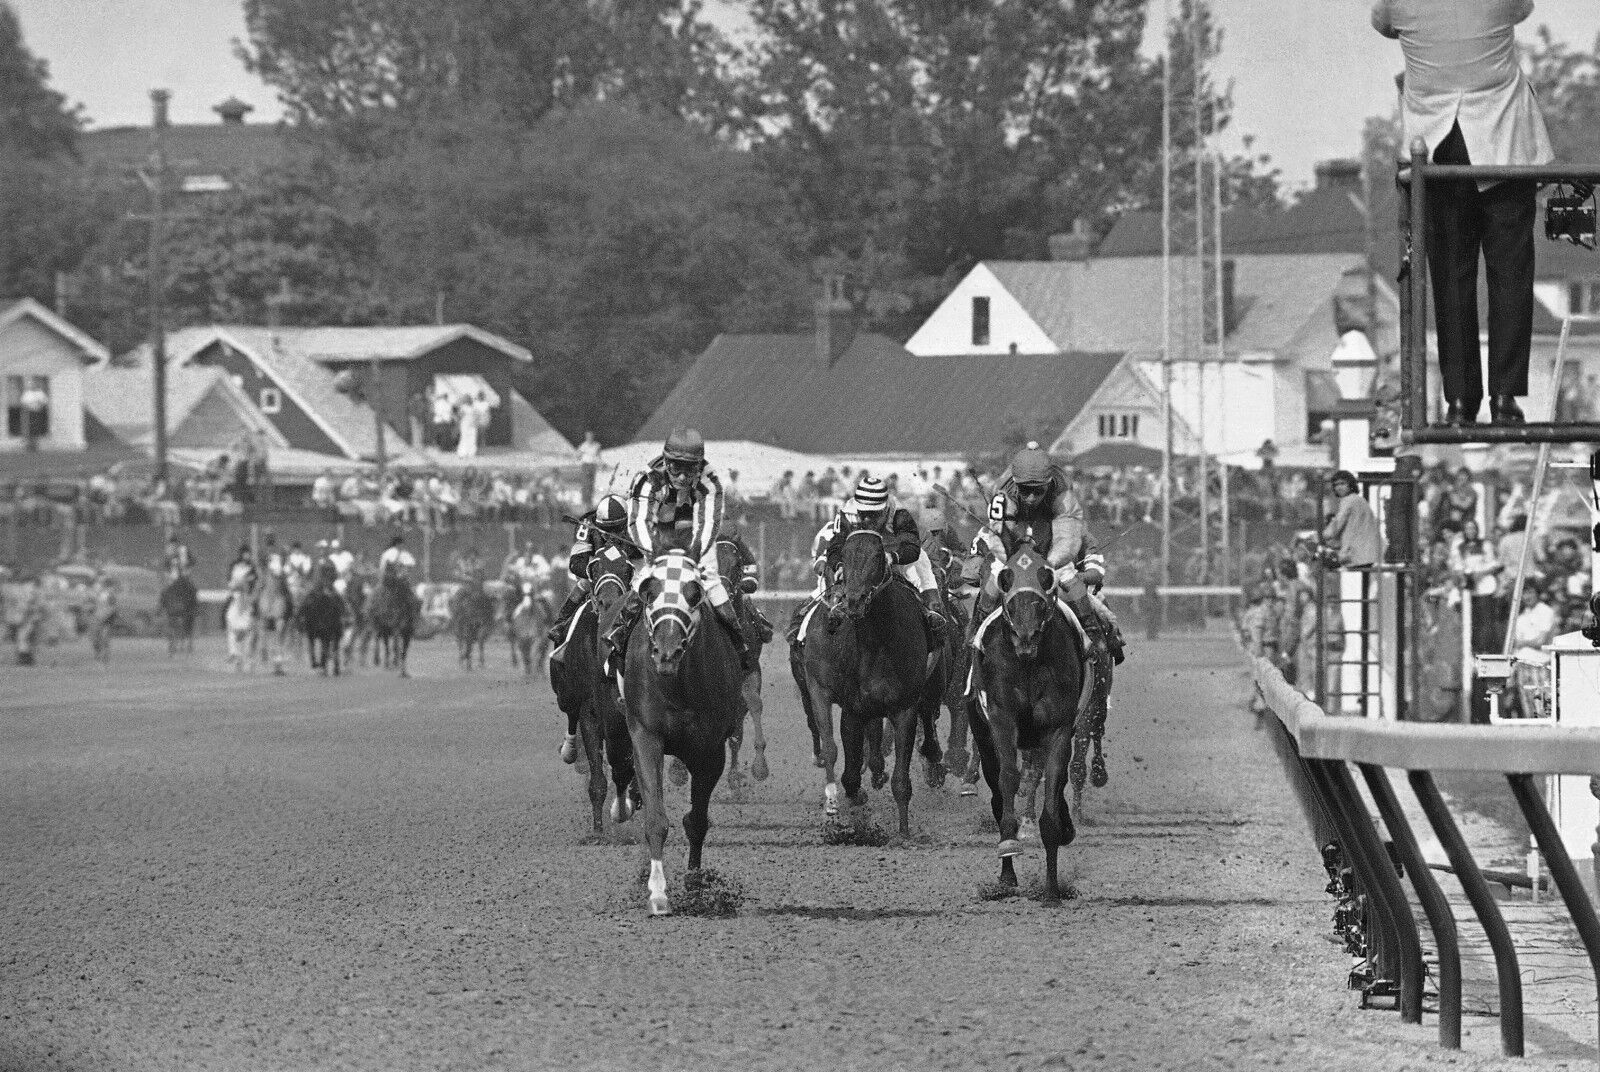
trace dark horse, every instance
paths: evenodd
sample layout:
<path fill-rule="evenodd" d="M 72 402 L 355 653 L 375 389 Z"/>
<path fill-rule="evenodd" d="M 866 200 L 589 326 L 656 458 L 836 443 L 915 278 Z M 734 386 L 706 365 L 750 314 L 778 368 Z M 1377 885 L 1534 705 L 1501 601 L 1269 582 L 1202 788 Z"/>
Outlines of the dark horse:
<path fill-rule="evenodd" d="M 868 528 L 850 532 L 843 543 L 843 618 L 829 621 L 827 628 L 811 627 L 803 655 L 808 715 L 826 773 L 825 811 L 837 811 L 838 788 L 834 777 L 839 752 L 834 740 L 832 706 L 840 706 L 840 735 L 844 751 L 843 788 L 852 805 L 865 804 L 867 797 L 860 784 L 867 734 L 888 718 L 894 732 L 895 766 L 890 785 L 897 805 L 900 835 L 909 837 L 910 765 L 920 721 L 923 731 L 922 753 L 930 766 L 943 764 L 934 724 L 945 683 L 938 648 L 930 649 L 921 605 L 914 590 L 893 573 L 881 534 Z"/>
<path fill-rule="evenodd" d="M 486 665 L 486 642 L 494 626 L 496 607 L 495 599 L 485 588 L 482 570 L 476 570 L 451 597 L 450 613 L 457 641 L 459 662 L 464 669 L 471 670 L 473 665 L 472 652 L 476 647 L 480 669 Z"/>
<path fill-rule="evenodd" d="M 1045 800 L 1038 831 L 1046 853 L 1046 899 L 1052 903 L 1061 899 L 1056 867 L 1059 848 L 1072 842 L 1076 834 L 1064 795 L 1076 719 L 1091 690 L 1084 667 L 1086 649 L 1079 634 L 1057 603 L 1055 574 L 1029 540 L 1022 541 L 996 577 L 1002 600 L 997 618 L 985 623 L 976 671 L 977 690 L 968 707 L 971 730 L 991 792 L 991 805 L 1000 832 L 1001 884 L 1016 886 L 1013 858 L 1021 853 L 1016 802 L 1023 754 L 1039 756 Z"/>
<path fill-rule="evenodd" d="M 632 571 L 630 561 L 620 552 L 592 555 L 587 572 L 593 588 L 589 601 L 578 612 L 561 658 L 549 662 L 551 684 L 559 707 L 567 716 L 567 732 L 579 736 L 588 764 L 588 793 L 592 807 L 592 833 L 602 833 L 604 804 L 607 793 L 605 764 L 608 759 L 616 794 L 611 810 L 612 819 L 620 824 L 631 818 L 639 803 L 634 780 L 632 746 L 614 684 L 605 678 L 598 623 L 603 614 L 614 617 L 614 611 L 627 593 Z"/>
<path fill-rule="evenodd" d="M 398 668 L 400 678 L 408 677 L 406 661 L 420 608 L 417 597 L 405 579 L 390 565 L 386 565 L 373 592 L 369 595 L 368 610 L 378 648 L 378 665 L 383 668 Z"/>
<path fill-rule="evenodd" d="M 727 742 L 741 726 L 745 714 L 742 693 L 744 673 L 731 636 L 709 612 L 695 562 L 681 551 L 670 551 L 656 559 L 640 593 L 648 609 L 629 635 L 622 691 L 626 721 L 635 757 L 635 771 L 643 802 L 643 825 L 651 859 L 648 883 L 648 905 L 651 915 L 670 914 L 663 854 L 668 827 L 664 802 L 663 767 L 666 753 L 679 757 L 688 768 L 690 776 L 690 809 L 682 821 L 689 844 L 688 869 L 700 869 L 703 843 L 710 826 L 708 813 L 711 796 L 725 768 Z"/>
<path fill-rule="evenodd" d="M 310 667 L 326 675 L 330 671 L 336 676 L 341 673 L 342 642 L 347 611 L 345 602 L 334 587 L 335 572 L 331 566 L 325 565 L 318 572 L 314 586 L 305 593 L 296 611 L 296 625 L 300 633 L 306 636 Z"/>
<path fill-rule="evenodd" d="M 193 653 L 194 628 L 198 610 L 198 592 L 191 579 L 185 574 L 179 574 L 164 587 L 159 597 L 159 607 L 165 619 L 169 658 L 181 649 L 187 653 Z"/>

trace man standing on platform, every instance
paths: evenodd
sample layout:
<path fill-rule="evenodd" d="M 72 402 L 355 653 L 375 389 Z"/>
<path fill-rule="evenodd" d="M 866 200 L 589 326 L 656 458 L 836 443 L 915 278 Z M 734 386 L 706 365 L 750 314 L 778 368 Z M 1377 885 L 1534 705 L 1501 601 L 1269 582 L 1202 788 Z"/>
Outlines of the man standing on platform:
<path fill-rule="evenodd" d="M 1406 66 L 1403 84 L 1401 153 L 1408 158 L 1413 139 L 1423 139 L 1431 161 L 1438 164 L 1539 165 L 1554 159 L 1548 133 L 1533 91 L 1519 65 L 1514 29 L 1533 12 L 1533 0 L 1376 0 L 1371 23 L 1380 34 L 1401 41 Z M 1434 299 L 1447 425 L 1474 424 L 1483 395 L 1476 288 L 1480 250 L 1487 270 L 1490 417 L 1494 424 L 1520 424 L 1525 419 L 1516 399 L 1527 394 L 1533 311 L 1535 181 L 1433 181 L 1427 192 L 1426 247 Z"/>

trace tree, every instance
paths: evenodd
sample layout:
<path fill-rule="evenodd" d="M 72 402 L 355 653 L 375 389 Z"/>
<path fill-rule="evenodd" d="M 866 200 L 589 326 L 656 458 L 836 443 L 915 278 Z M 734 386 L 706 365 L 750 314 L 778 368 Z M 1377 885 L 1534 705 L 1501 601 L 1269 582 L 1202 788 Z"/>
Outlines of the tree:
<path fill-rule="evenodd" d="M 50 305 L 54 298 L 56 273 L 71 269 L 93 242 L 96 231 L 104 222 L 91 194 L 87 177 L 78 163 L 76 141 L 81 122 L 79 110 L 49 85 L 48 65 L 31 53 L 24 42 L 19 20 L 9 5 L 0 0 L 0 297 L 31 296 Z"/>
<path fill-rule="evenodd" d="M 491 103 L 526 125 L 557 107 L 590 99 L 623 97 L 645 107 L 685 116 L 713 114 L 717 83 L 715 72 L 723 47 L 719 36 L 700 16 L 699 0 L 629 0 L 625 3 L 579 2 L 572 0 L 244 0 L 248 43 L 239 49 L 246 66 L 275 87 L 296 117 L 321 121 L 345 121 L 396 112 L 406 114 L 446 104 L 472 107 Z"/>
<path fill-rule="evenodd" d="M 1537 43 L 1530 51 L 1530 81 L 1538 95 L 1558 159 L 1571 162 L 1600 161 L 1600 34 L 1588 52 L 1575 51 L 1555 40 L 1547 27 L 1540 26 Z"/>

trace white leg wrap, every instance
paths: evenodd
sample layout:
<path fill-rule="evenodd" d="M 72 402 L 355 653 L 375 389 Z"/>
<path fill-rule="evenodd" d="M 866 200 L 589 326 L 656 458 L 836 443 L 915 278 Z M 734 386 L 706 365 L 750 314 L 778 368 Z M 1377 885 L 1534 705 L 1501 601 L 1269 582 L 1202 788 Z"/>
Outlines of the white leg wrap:
<path fill-rule="evenodd" d="M 658 859 L 652 859 L 647 887 L 649 895 L 649 910 L 651 915 L 669 915 L 671 910 L 667 895 L 667 883 L 663 862 Z"/>

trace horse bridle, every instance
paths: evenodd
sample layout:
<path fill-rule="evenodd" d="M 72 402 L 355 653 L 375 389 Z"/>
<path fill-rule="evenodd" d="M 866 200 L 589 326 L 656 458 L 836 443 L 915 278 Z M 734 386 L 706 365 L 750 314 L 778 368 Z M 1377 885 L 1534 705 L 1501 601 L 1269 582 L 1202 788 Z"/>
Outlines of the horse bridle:
<path fill-rule="evenodd" d="M 886 543 L 883 534 L 876 529 L 870 528 L 858 528 L 846 535 L 846 543 L 849 538 L 858 534 L 869 534 L 878 540 L 885 562 L 885 573 L 884 578 L 868 590 L 865 601 L 865 606 L 870 606 L 887 586 L 893 581 L 895 575 L 888 555 Z"/>

